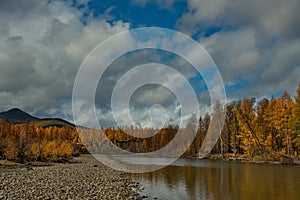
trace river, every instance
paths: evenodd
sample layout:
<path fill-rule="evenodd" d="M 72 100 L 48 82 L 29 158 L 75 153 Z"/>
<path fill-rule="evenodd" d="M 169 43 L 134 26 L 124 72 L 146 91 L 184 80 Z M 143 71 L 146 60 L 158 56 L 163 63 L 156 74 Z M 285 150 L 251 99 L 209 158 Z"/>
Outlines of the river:
<path fill-rule="evenodd" d="M 300 200 L 300 166 L 285 165 L 260 164 L 233 162 L 219 161 L 192 159 L 179 159 L 171 165 L 160 170 L 142 174 L 131 174 L 133 179 L 142 183 L 144 188 L 140 193 L 146 196 L 150 199 L 167 199 L 171 200 L 176 199 L 200 199 L 229 200 L 233 199 L 240 200 L 256 200 L 261 199 L 274 200 L 278 199 L 287 200 Z"/>

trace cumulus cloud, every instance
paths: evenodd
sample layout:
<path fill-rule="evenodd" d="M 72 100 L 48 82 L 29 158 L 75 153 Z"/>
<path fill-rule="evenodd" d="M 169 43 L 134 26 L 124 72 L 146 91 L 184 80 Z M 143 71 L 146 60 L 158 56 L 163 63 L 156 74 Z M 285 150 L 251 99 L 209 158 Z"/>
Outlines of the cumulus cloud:
<path fill-rule="evenodd" d="M 184 125 L 186 120 L 187 116 L 181 116 L 181 109 L 182 103 L 179 103 L 179 98 L 184 99 L 185 104 L 185 108 L 191 111 L 187 114 L 190 115 L 192 111 L 196 111 L 197 103 L 190 103 L 195 90 L 198 101 L 201 105 L 199 106 L 206 108 L 210 102 L 209 93 L 202 93 L 208 89 L 203 86 L 203 81 L 201 77 L 197 77 L 197 72 L 192 65 L 182 58 L 165 51 L 152 49 L 144 49 L 127 54 L 114 61 L 107 69 L 101 78 L 97 89 L 96 102 L 98 108 L 105 108 L 108 112 L 112 103 L 115 106 L 122 104 L 122 108 L 127 107 L 127 95 L 130 96 L 129 104 L 131 117 L 135 123 L 145 127 L 149 126 L 153 120 L 149 115 L 149 109 L 156 104 L 162 105 L 165 109 L 166 123 L 171 123 L 170 120 L 173 121 L 172 124 Z M 117 111 L 124 111 L 119 113 L 114 112 L 121 118 L 122 124 L 132 124 L 130 118 L 126 109 L 121 109 L 117 107 Z M 120 88 L 116 92 L 115 102 L 111 101 L 112 93 L 116 88 Z M 166 68 L 168 65 L 177 72 L 168 72 Z M 153 45 L 157 46 L 162 43 L 153 39 Z M 186 83 L 190 84 L 193 88 L 192 93 Z M 200 87 L 204 91 L 196 92 Z M 136 88 L 134 92 L 128 88 Z M 158 65 L 152 63 L 160 63 L 165 65 Z M 141 68 L 132 68 L 139 65 Z M 157 80 L 161 85 L 155 84 Z M 147 84 L 141 84 L 144 80 Z M 192 78 L 196 81 L 191 81 Z M 215 83 L 210 84 L 215 86 Z"/>
<path fill-rule="evenodd" d="M 112 24 L 100 18 L 95 19 L 92 15 L 87 17 L 86 23 L 82 22 L 84 9 L 78 9 L 71 6 L 71 3 L 63 1 L 40 1 L 36 0 L 18 1 L 0 1 L 0 21 L 1 25 L 0 36 L 0 61 L 1 65 L 0 74 L 0 106 L 1 110 L 5 110 L 15 107 L 19 107 L 34 114 L 41 115 L 45 115 L 49 114 L 59 116 L 70 120 L 71 112 L 70 102 L 73 84 L 76 73 L 80 65 L 84 58 L 92 49 L 96 45 L 113 34 L 129 29 L 130 24 L 120 21 L 114 21 Z M 77 1 L 77 4 L 86 5 L 88 1 Z"/>
<path fill-rule="evenodd" d="M 286 89 L 289 93 L 294 93 L 295 89 L 300 81 L 299 77 L 300 57 L 295 55 L 300 55 L 300 14 L 298 10 L 300 7 L 300 2 L 296 0 L 287 1 L 273 0 L 275 1 L 266 0 L 242 1 L 216 0 L 204 1 L 188 0 L 189 11 L 183 15 L 177 22 L 177 28 L 183 32 L 193 36 L 198 35 L 199 42 L 205 47 L 217 64 L 228 86 L 236 85 L 238 91 L 230 91 L 227 93 L 231 99 L 241 98 L 245 96 L 252 96 L 259 97 L 276 93 Z"/>
<path fill-rule="evenodd" d="M 0 32 L 0 61 L 1 65 L 0 82 L 0 107 L 2 111 L 15 107 L 19 107 L 33 114 L 41 117 L 52 116 L 61 117 L 72 121 L 72 90 L 76 74 L 86 55 L 98 44 L 112 35 L 129 29 L 130 24 L 120 21 L 107 22 L 113 18 L 107 16 L 113 7 L 103 11 L 103 15 L 94 19 L 93 14 L 83 19 L 88 1 L 76 1 L 75 4 L 84 6 L 79 9 L 68 1 L 44 1 L 30 0 L 26 2 L 8 1 L 0 3 L 0 21 L 3 26 Z M 110 107 L 111 101 L 110 97 L 117 80 L 132 67 L 151 62 L 163 63 L 173 66 L 188 78 L 194 73 L 183 59 L 175 59 L 168 54 L 155 50 L 146 50 L 125 55 L 114 61 L 102 77 L 99 83 L 96 95 L 96 112 L 98 119 L 104 127 L 115 125 Z M 134 105 L 131 111 L 134 121 L 143 126 L 148 126 L 154 123 L 155 119 L 151 119 L 150 113 L 155 117 L 162 110 L 155 107 L 149 112 L 149 108 L 154 104 L 160 104 L 165 107 L 168 120 L 172 119 L 174 123 L 178 123 L 180 111 L 175 96 L 169 91 L 160 87 L 146 87 L 133 95 L 130 105 Z M 78 104 L 78 108 L 84 108 L 85 112 L 80 115 L 79 123 L 88 124 L 93 113 L 91 107 L 82 102 Z M 123 38 L 123 40 L 116 42 L 116 46 L 107 46 L 107 51 L 100 54 L 113 52 L 132 45 L 130 38 Z M 165 77 L 161 77 L 161 71 L 152 71 L 156 76 L 165 79 L 166 84 L 175 87 L 180 87 L 180 80 L 165 73 Z M 84 92 L 88 90 L 90 81 L 97 73 L 91 71 L 85 79 L 86 83 L 80 90 Z M 96 127 L 94 122 L 90 127 Z M 120 113 L 125 112 L 121 109 Z M 158 44 L 160 42 L 152 41 Z"/>
<path fill-rule="evenodd" d="M 0 34 L 0 107 L 1 111 L 15 107 L 19 107 L 34 114 L 41 116 L 58 116 L 72 121 L 72 90 L 76 73 L 85 57 L 96 45 L 110 36 L 130 28 L 130 24 L 116 19 L 110 14 L 114 7 L 110 7 L 95 17 L 88 8 L 88 0 L 64 1 L 40 1 L 36 0 L 20 1 L 0 1 L 0 21 L 1 25 Z M 227 86 L 230 99 L 235 99 L 250 96 L 260 97 L 266 94 L 273 94 L 283 90 L 288 90 L 291 94 L 299 81 L 300 65 L 300 15 L 298 11 L 300 2 L 295 0 L 288 1 L 270 0 L 239 1 L 219 0 L 202 1 L 188 0 L 188 12 L 184 13 L 177 22 L 177 29 L 194 37 L 204 46 L 218 65 Z M 201 112 L 206 112 L 210 97 L 200 76 L 185 60 L 160 51 L 148 49 L 123 56 L 115 60 L 104 73 L 99 83 L 95 99 L 98 119 L 105 127 L 114 125 L 112 121 L 113 117 L 109 108 L 111 101 L 110 97 L 117 80 L 125 73 L 133 67 L 151 62 L 161 63 L 172 67 L 187 78 L 195 90 L 198 90 L 197 97 L 201 105 Z M 173 93 L 159 86 L 147 85 L 134 93 L 131 99 L 130 105 L 135 108 L 131 110 L 132 118 L 139 124 L 145 126 L 155 123 L 149 115 L 157 116 L 166 115 L 176 121 L 181 110 Z M 118 42 L 116 46 L 107 46 L 108 51 L 104 53 L 132 45 L 130 37 Z M 167 73 L 164 77 L 167 84 L 177 88 L 183 84 L 175 77 Z M 165 9 L 173 8 L 174 0 L 166 1 L 155 0 L 154 3 Z M 93 109 L 88 109 L 81 117 L 82 122 L 90 122 L 89 117 L 93 114 Z M 153 41 L 162 46 L 169 46 L 176 45 L 176 36 L 173 41 Z M 133 0 L 136 5 L 145 6 L 151 2 L 147 0 L 138 1 Z M 188 57 L 193 59 L 201 57 L 191 49 Z M 86 89 L 89 85 L 89 78 L 96 75 L 92 71 L 87 78 Z M 150 107 L 154 104 L 160 104 L 165 108 L 155 107 Z M 158 71 L 151 71 L 158 76 L 163 75 Z"/>

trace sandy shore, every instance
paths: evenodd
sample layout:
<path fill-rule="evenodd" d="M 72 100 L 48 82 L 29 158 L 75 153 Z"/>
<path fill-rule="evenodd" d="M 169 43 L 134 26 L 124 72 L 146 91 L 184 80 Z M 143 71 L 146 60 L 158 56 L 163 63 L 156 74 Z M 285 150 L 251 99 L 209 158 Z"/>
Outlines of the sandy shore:
<path fill-rule="evenodd" d="M 21 166 L 0 167 L 0 199 L 141 199 L 134 189 L 138 188 L 138 183 L 134 182 L 124 173 L 110 169 L 94 159 L 91 155 L 83 155 L 75 159 L 81 163 L 63 164 L 55 163 L 50 166 L 45 166 L 19 167 Z"/>

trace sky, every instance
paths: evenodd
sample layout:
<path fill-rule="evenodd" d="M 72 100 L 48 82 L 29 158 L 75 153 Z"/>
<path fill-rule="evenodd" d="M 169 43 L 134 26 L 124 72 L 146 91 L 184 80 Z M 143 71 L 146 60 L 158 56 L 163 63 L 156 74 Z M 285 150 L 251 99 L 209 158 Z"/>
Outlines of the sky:
<path fill-rule="evenodd" d="M 0 2 L 0 112 L 16 107 L 20 108 L 34 115 L 41 117 L 60 117 L 67 120 L 72 121 L 72 90 L 77 71 L 84 59 L 97 44 L 115 34 L 131 29 L 145 27 L 160 27 L 179 31 L 191 37 L 202 45 L 213 59 L 221 73 L 225 86 L 228 101 L 240 99 L 246 97 L 254 97 L 259 99 L 273 95 L 279 96 L 285 90 L 294 96 L 297 86 L 300 82 L 300 0 L 246 0 L 206 0 L 200 1 L 194 0 L 180 1 L 172 0 L 86 0 L 31 0 L 23 1 L 11 0 Z M 96 95 L 96 105 L 98 117 L 108 126 L 110 125 L 108 118 L 112 118 L 108 105 L 112 88 L 111 80 L 115 81 L 124 72 L 126 67 L 144 63 L 148 61 L 160 61 L 172 65 L 176 65 L 167 52 L 140 52 L 118 59 L 106 73 Z M 166 88 L 151 84 L 134 93 L 131 103 L 133 108 L 133 119 L 147 121 L 146 110 L 154 104 L 163 104 L 173 121 L 180 112 L 177 108 L 176 96 Z M 189 79 L 203 105 L 209 103 L 209 97 L 205 84 L 200 76 L 195 74 Z M 188 63 L 176 61 L 178 68 L 182 69 L 182 73 L 189 74 L 190 70 L 185 70 Z M 161 108 L 156 106 L 152 110 L 155 116 L 155 109 Z M 87 115 L 82 117 L 89 119 Z"/>

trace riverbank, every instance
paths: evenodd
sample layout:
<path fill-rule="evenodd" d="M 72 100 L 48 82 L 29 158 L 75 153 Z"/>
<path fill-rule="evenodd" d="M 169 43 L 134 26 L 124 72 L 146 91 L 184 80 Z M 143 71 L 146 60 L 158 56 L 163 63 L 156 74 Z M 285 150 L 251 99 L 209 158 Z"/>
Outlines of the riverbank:
<path fill-rule="evenodd" d="M 0 162 L 0 199 L 143 199 L 134 191 L 139 188 L 139 184 L 132 181 L 125 173 L 117 171 L 107 167 L 93 158 L 91 155 L 85 154 L 73 159 L 75 161 L 71 163 L 44 163 L 29 165 L 23 165 L 4 161 Z"/>
<path fill-rule="evenodd" d="M 298 159 L 286 158 L 282 157 L 275 160 L 267 159 L 269 158 L 259 157 L 253 157 L 239 156 L 227 155 L 213 154 L 203 159 L 218 160 L 233 162 L 243 162 L 247 163 L 264 164 L 284 165 L 300 165 L 300 160 Z"/>

